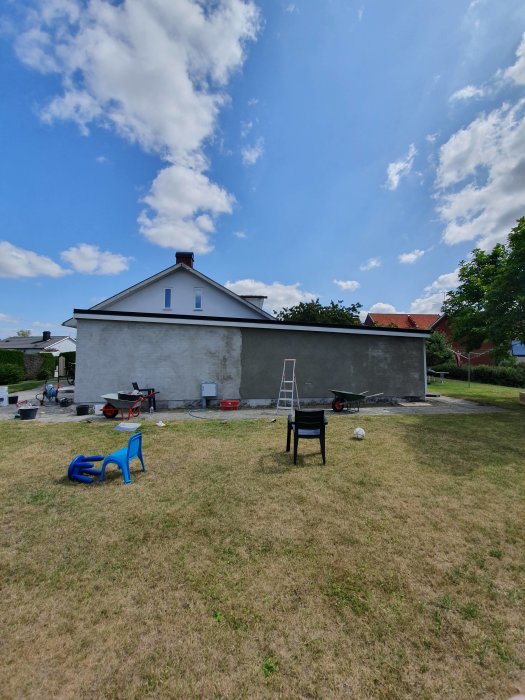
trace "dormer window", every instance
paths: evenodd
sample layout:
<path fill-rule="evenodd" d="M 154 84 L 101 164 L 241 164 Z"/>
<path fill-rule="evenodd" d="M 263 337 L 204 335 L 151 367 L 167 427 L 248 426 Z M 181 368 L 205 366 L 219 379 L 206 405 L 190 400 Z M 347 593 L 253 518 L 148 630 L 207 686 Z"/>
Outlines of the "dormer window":
<path fill-rule="evenodd" d="M 165 288 L 164 293 L 164 309 L 171 309 L 172 307 L 172 288 Z"/>
<path fill-rule="evenodd" d="M 202 310 L 203 306 L 202 301 L 202 288 L 194 288 L 194 310 Z"/>

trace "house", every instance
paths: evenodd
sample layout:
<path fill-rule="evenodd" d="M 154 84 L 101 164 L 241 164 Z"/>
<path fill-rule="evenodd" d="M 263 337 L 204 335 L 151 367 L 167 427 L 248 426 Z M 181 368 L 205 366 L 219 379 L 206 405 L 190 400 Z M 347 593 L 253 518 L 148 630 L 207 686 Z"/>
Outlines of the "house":
<path fill-rule="evenodd" d="M 511 345 L 511 353 L 515 360 L 517 364 L 525 364 L 525 344 L 521 343 L 518 341 L 513 341 Z"/>
<path fill-rule="evenodd" d="M 402 329 L 410 329 L 410 328 L 442 333 L 447 339 L 455 353 L 458 366 L 467 363 L 469 354 L 465 349 L 462 342 L 454 340 L 451 326 L 447 316 L 443 314 L 417 314 L 395 313 L 368 313 L 363 325 L 374 327 L 394 327 Z M 493 347 L 492 342 L 486 341 L 478 348 L 470 353 L 470 365 L 495 364 L 492 353 Z"/>
<path fill-rule="evenodd" d="M 154 387 L 158 392 L 158 405 L 170 408 L 200 404 L 202 383 L 217 384 L 217 399 L 240 399 L 244 405 L 268 405 L 277 399 L 285 358 L 295 358 L 299 397 L 304 403 L 331 399 L 330 388 L 383 393 L 387 397 L 424 397 L 426 389 L 425 340 L 430 336 L 426 330 L 279 322 L 263 309 L 265 297 L 241 297 L 196 270 L 193 253 L 177 253 L 174 265 L 88 309 L 75 308 L 73 317 L 63 324 L 77 329 L 75 397 L 77 402 L 99 402 L 102 394 L 129 389 L 135 380 L 142 387 Z"/>
<path fill-rule="evenodd" d="M 57 356 L 65 352 L 76 351 L 76 343 L 75 339 L 68 336 L 52 336 L 50 331 L 44 331 L 42 336 L 18 336 L 10 337 L 0 341 L 0 349 L 16 350 L 24 352 L 26 354 L 49 353 Z"/>

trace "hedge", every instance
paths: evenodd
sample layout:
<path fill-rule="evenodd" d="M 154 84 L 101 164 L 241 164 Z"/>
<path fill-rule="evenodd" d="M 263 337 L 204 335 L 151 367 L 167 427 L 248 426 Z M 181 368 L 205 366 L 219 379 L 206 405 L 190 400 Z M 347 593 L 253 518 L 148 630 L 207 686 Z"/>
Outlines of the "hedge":
<path fill-rule="evenodd" d="M 470 377 L 471 381 L 483 383 L 515 387 L 525 387 L 525 367 L 512 367 L 481 365 L 476 365 L 470 367 Z M 457 367 L 455 363 L 446 363 L 432 367 L 434 370 L 448 372 L 449 378 L 464 380 L 468 380 L 468 365 L 464 365 Z"/>
<path fill-rule="evenodd" d="M 13 365 L 21 367 L 23 370 L 24 366 L 24 354 L 22 351 L 16 350 L 0 349 L 0 366 L 9 365 Z"/>
<path fill-rule="evenodd" d="M 25 375 L 24 368 L 16 364 L 3 363 L 0 367 L 0 384 L 7 384 L 5 385 L 14 384 L 23 381 Z"/>
<path fill-rule="evenodd" d="M 44 371 L 48 377 L 53 377 L 58 358 L 54 356 L 50 353 L 40 353 L 40 357 L 42 358 L 42 364 L 38 375 L 43 375 Z"/>

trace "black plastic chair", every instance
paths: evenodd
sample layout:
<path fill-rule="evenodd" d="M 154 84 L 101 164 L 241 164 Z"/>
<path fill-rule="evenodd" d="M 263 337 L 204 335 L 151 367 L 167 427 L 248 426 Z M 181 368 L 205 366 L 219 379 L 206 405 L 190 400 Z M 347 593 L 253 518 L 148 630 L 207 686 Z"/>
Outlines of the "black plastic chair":
<path fill-rule="evenodd" d="M 324 410 L 295 410 L 295 421 L 290 414 L 288 417 L 286 451 L 290 452 L 291 435 L 293 431 L 294 437 L 294 464 L 297 464 L 297 451 L 299 439 L 319 439 L 323 464 L 326 464 L 325 453 L 325 427 L 328 422 L 324 415 Z"/>
<path fill-rule="evenodd" d="M 152 407 L 154 411 L 156 411 L 155 388 L 139 388 L 138 383 L 136 382 L 132 382 L 132 386 L 135 391 L 139 391 L 144 396 L 148 397 L 148 406 L 151 410 Z"/>

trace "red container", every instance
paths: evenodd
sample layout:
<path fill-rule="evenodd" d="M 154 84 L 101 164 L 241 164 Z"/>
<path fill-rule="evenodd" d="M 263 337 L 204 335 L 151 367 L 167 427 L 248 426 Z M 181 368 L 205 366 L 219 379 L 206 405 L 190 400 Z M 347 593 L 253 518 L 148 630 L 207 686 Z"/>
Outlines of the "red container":
<path fill-rule="evenodd" d="M 239 400 L 221 400 L 220 403 L 220 409 L 223 410 L 237 410 L 239 406 Z"/>

